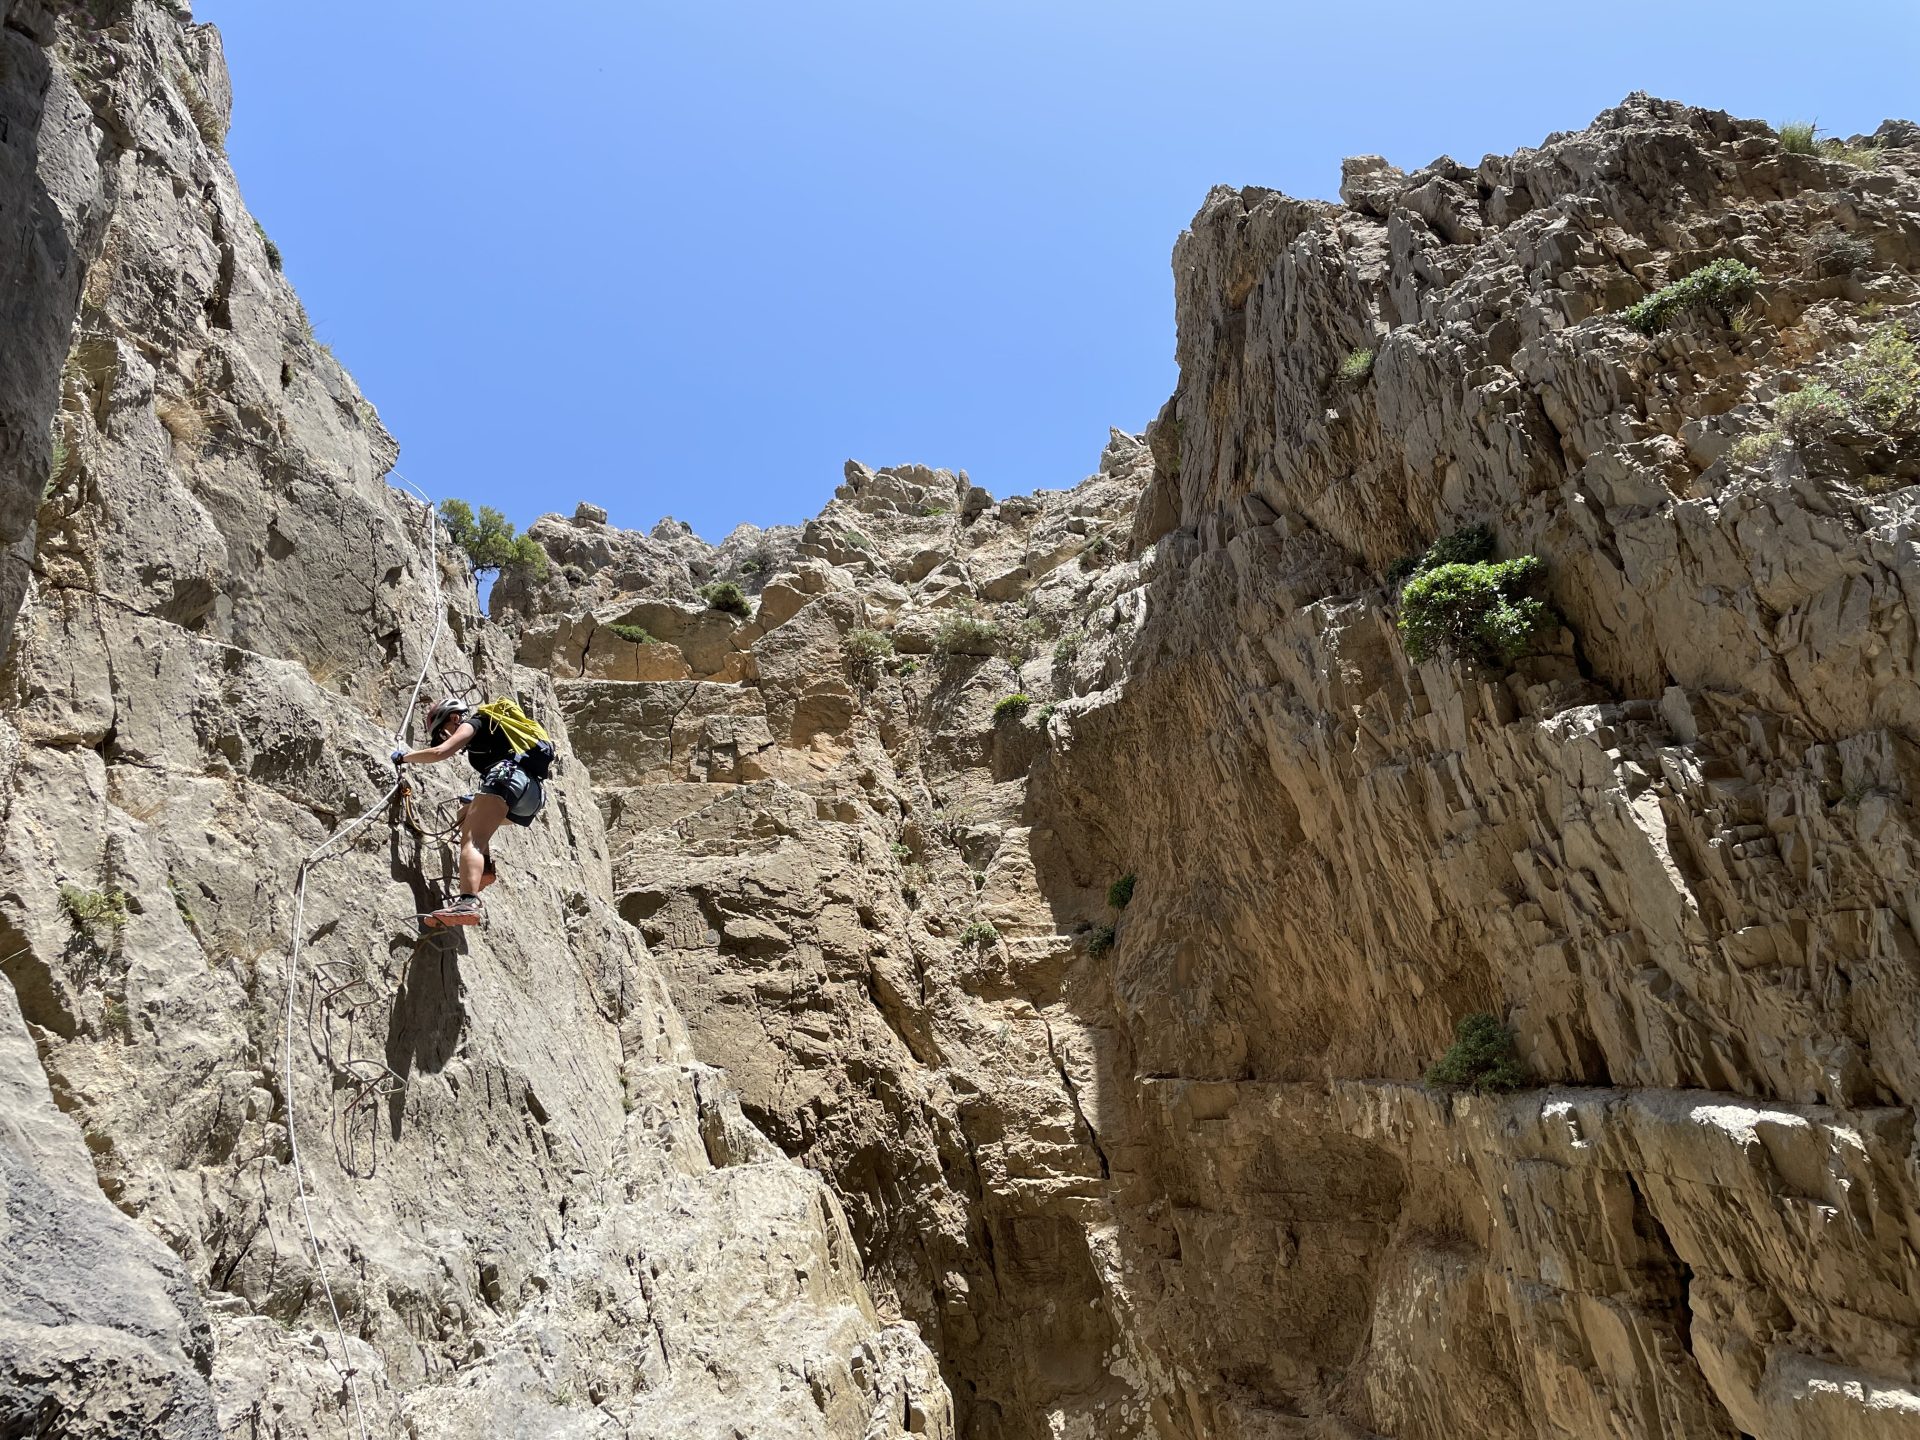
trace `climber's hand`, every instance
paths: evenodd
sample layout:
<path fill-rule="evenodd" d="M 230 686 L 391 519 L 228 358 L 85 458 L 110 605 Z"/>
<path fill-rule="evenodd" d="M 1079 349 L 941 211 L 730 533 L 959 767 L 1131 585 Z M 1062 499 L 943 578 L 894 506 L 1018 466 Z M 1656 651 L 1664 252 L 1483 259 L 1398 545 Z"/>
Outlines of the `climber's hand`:
<path fill-rule="evenodd" d="M 403 767 L 406 763 L 407 750 L 397 748 L 390 752 L 390 760 L 397 767 Z"/>

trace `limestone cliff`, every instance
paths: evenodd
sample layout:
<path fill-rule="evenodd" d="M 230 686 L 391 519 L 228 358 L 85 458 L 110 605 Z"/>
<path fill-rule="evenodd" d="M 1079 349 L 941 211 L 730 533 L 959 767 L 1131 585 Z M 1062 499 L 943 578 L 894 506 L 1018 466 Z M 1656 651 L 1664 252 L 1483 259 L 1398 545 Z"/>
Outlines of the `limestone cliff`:
<path fill-rule="evenodd" d="M 168 4 L 0 0 L 0 538 L 7 645 L 0 753 L 0 1433 L 82 1437 L 540 1436 L 1227 1440 L 1583 1436 L 1860 1440 L 1920 1434 L 1917 761 L 1920 129 L 1897 121 L 1839 151 L 1791 151 L 1765 126 L 1641 97 L 1533 151 L 1405 172 L 1351 160 L 1339 205 L 1218 189 L 1175 248 L 1180 389 L 1143 436 L 1113 432 L 1094 475 L 1069 488 L 997 500 L 960 472 L 854 464 L 818 519 L 705 543 L 674 522 L 627 533 L 592 504 L 534 525 L 549 573 L 506 573 L 481 617 L 468 570 L 394 482 L 395 442 L 311 329 L 220 153 L 230 95 L 217 35 Z M 557 731 L 564 759 L 543 821 L 506 839 L 484 930 L 429 940 L 410 919 L 445 891 L 451 773 L 386 808 L 389 733 L 419 672 L 518 696 Z M 1553 616 L 1508 663 L 1407 652 L 1399 561 L 1480 526 L 1498 556 L 1538 555 Z M 1523 1085 L 1483 1094 L 1422 1080 L 1470 1013 L 1510 1026 Z M 1739 294 L 1636 328 L 1629 307 L 1716 260 L 1742 265 Z M 289 945 L 303 856 L 361 817 L 343 852 L 310 868 L 297 969 Z"/>
<path fill-rule="evenodd" d="M 385 754 L 417 673 L 465 672 L 566 728 L 544 678 L 520 668 L 479 616 L 465 563 L 433 564 L 426 511 L 388 483 L 396 448 L 367 401 L 316 338 L 221 154 L 229 92 L 216 33 L 166 6 L 110 2 L 83 8 L 5 5 L 7 300 L 4 479 L 39 501 L 32 530 L 0 506 L 0 537 L 32 557 L 7 657 L 0 776 L 0 1177 L 0 1434 L 83 1437 L 809 1436 L 845 1440 L 948 1434 L 950 1402 L 920 1339 L 875 1310 L 839 1203 L 744 1121 L 723 1076 L 699 1063 L 643 944 L 612 908 L 604 832 L 583 768 L 562 771 L 541 825 L 512 837 L 483 934 L 427 939 L 411 919 L 445 893 L 454 773 L 422 775 L 407 803 L 377 810 L 392 781 Z M 303 919 L 293 903 L 303 856 L 358 816 L 369 822 L 309 874 Z"/>
<path fill-rule="evenodd" d="M 1840 151 L 1790 152 L 1766 126 L 1637 96 L 1587 129 L 1476 167 L 1349 161 L 1342 205 L 1216 190 L 1174 252 L 1181 386 L 1144 438 L 1115 434 L 1097 475 L 1073 489 L 996 502 L 958 474 L 851 466 L 834 503 L 799 532 L 701 547 L 672 527 L 628 536 L 593 509 L 538 525 L 556 572 L 507 593 L 522 662 L 548 671 L 607 824 L 617 905 L 661 958 L 699 1055 L 733 1075 L 748 1115 L 841 1195 L 874 1281 L 933 1343 L 970 1437 L 1909 1436 L 1920 1432 L 1920 1313 L 1915 1312 L 1916 858 L 1916 374 L 1909 339 L 1920 314 L 1920 131 L 1898 121 Z M 1510 666 L 1407 654 L 1395 561 L 1480 526 L 1500 556 L 1540 556 L 1556 621 Z M 1461 1018 L 1483 1011 L 1511 1026 L 1526 1086 L 1480 1095 L 1422 1083 Z M 1752 268 L 1739 299 L 1636 329 L 1628 308 L 1717 258 Z M 1907 399 L 1848 410 L 1830 397 L 1881 363 Z M 758 594 L 750 619 L 702 606 L 694 586 L 717 575 Z"/>

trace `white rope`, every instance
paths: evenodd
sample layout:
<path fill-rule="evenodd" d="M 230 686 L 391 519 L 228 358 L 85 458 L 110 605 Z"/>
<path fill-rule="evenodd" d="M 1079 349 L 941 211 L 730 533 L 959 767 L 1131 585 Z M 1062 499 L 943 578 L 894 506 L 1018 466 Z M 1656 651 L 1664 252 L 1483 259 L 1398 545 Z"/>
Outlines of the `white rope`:
<path fill-rule="evenodd" d="M 301 861 L 295 884 L 282 1041 L 282 1083 L 290 1157 L 302 1218 L 315 1268 L 340 1344 L 341 1361 L 328 1360 L 344 1380 L 361 1440 L 370 1440 L 355 1378 L 357 1368 L 347 1364 L 348 1344 L 339 1307 L 327 1275 L 314 1222 L 297 1135 L 294 1105 L 293 1042 L 296 996 L 304 929 L 304 910 L 309 870 L 383 813 L 398 795 L 402 781 L 397 778 L 380 802 L 327 837 Z M 391 739 L 396 746 L 404 740 L 445 626 L 445 603 L 438 562 L 438 527 L 436 510 L 431 499 L 396 475 L 425 505 L 429 570 L 433 585 L 435 622 L 406 709 Z"/>

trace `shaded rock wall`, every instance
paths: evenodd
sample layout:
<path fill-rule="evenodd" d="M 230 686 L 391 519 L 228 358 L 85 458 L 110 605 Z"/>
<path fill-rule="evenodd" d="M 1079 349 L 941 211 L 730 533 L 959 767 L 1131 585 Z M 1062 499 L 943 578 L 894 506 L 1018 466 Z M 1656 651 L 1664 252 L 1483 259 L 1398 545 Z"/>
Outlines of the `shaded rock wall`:
<path fill-rule="evenodd" d="M 597 783 L 620 909 L 661 955 L 700 1056 L 730 1069 L 750 1116 L 840 1193 L 875 1278 L 934 1342 L 971 1436 L 1899 1436 L 1920 1422 L 1920 1321 L 1911 1298 L 1915 983 L 1915 442 L 1907 433 L 1828 433 L 1743 461 L 1729 447 L 1768 428 L 1779 397 L 1835 375 L 1880 326 L 1920 323 L 1920 197 L 1913 127 L 1889 121 L 1874 166 L 1785 152 L 1767 127 L 1637 96 L 1584 130 L 1476 167 L 1349 162 L 1340 206 L 1219 189 L 1175 249 L 1181 387 L 1145 437 L 1116 436 L 1098 476 L 1074 490 L 996 501 L 958 475 L 859 466 L 741 622 L 700 611 L 686 583 L 550 591 L 522 609 L 521 659 L 548 670 Z M 1501 555 L 1540 554 L 1561 626 L 1508 672 L 1406 657 L 1388 565 L 1466 525 L 1489 526 Z M 1496 1099 L 1421 1086 L 1461 1015 L 1505 1017 L 1533 1087 Z M 1616 312 L 1720 255 L 1754 265 L 1762 284 L 1737 317 L 1697 315 L 1647 339 Z M 1107 887 L 1132 873 L 1131 903 L 1112 910 Z M 652 644 L 609 631 L 647 619 Z"/>

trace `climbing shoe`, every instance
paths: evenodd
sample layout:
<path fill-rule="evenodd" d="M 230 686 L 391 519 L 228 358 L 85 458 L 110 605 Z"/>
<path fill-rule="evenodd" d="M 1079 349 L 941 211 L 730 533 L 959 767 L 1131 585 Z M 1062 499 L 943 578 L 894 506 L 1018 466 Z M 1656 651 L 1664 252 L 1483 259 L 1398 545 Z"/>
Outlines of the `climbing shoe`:
<path fill-rule="evenodd" d="M 477 896 L 463 895 L 457 901 L 438 910 L 425 917 L 425 924 L 430 927 L 469 926 L 479 923 L 482 914 L 481 903 Z"/>

